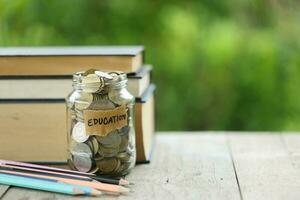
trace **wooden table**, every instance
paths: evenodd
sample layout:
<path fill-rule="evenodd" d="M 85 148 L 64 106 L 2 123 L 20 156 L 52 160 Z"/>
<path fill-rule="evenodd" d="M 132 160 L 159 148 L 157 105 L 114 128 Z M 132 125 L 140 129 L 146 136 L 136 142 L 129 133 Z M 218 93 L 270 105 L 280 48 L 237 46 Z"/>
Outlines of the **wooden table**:
<path fill-rule="evenodd" d="M 225 200 L 253 200 L 300 199 L 300 134 L 261 133 L 221 132 L 171 132 L 169 133 L 158 133 L 156 140 L 156 146 L 151 164 L 138 165 L 127 178 L 136 184 L 132 187 L 133 192 L 126 196 L 115 197 L 107 196 L 103 196 L 98 199 L 147 199 L 151 200 L 156 199 L 181 199 L 185 200 L 192 199 L 203 200 L 208 199 Z M 50 193 L 17 188 L 9 188 L 6 186 L 0 186 L 0 194 L 4 200 L 10 199 L 17 200 L 42 199 L 40 200 L 63 199 L 80 199 L 80 197 L 72 197 Z M 84 199 L 97 199 L 89 197 Z"/>

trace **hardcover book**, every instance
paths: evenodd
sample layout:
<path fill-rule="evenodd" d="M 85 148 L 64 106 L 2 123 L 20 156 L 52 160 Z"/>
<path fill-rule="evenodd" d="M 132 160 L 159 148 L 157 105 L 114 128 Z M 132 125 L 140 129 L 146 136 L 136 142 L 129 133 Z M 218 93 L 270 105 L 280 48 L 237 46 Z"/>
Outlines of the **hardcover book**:
<path fill-rule="evenodd" d="M 84 71 L 91 68 L 96 68 L 105 71 L 121 71 L 129 73 L 137 71 L 142 65 L 144 48 L 141 46 L 120 46 L 116 47 L 110 46 L 85 46 L 83 47 L 77 46 L 71 47 L 12 47 L 0 48 L 0 75 L 70 75 L 78 71 Z"/>

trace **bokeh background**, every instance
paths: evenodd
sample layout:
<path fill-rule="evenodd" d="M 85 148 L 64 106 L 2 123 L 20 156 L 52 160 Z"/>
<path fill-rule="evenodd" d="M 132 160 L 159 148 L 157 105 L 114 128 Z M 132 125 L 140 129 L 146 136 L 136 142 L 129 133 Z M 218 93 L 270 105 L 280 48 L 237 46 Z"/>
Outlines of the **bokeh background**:
<path fill-rule="evenodd" d="M 74 45 L 133 45 L 140 44 L 146 46 L 146 61 L 154 66 L 153 78 L 157 86 L 156 98 L 157 130 L 241 130 L 300 131 L 300 14 L 299 3 L 295 0 L 232 0 L 228 1 L 212 0 L 187 0 L 183 1 L 173 0 L 164 1 L 156 0 L 55 0 L 48 1 L 33 0 L 0 0 L 0 46 L 7 46 Z"/>

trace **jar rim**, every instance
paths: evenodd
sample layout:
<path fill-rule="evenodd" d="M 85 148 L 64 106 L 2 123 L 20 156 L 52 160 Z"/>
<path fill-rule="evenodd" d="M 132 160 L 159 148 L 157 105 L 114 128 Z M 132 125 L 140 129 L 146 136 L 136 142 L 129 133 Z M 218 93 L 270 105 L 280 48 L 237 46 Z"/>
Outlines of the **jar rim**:
<path fill-rule="evenodd" d="M 114 73 L 117 78 L 111 79 L 111 80 L 104 78 L 105 82 L 104 80 L 103 90 L 105 88 L 109 88 L 116 89 L 123 88 L 127 86 L 128 79 L 126 74 L 122 72 L 112 72 L 110 73 Z M 99 85 L 94 83 L 82 83 L 82 78 L 83 80 L 85 71 L 80 71 L 73 74 L 73 83 L 72 85 L 74 89 L 78 89 L 89 88 L 95 89 L 99 88 Z"/>

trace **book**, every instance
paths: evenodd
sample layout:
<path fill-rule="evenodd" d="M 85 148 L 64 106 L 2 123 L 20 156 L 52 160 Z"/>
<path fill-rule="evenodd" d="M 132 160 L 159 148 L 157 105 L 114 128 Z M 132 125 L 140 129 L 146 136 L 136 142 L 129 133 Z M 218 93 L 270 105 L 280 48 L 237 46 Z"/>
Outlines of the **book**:
<path fill-rule="evenodd" d="M 78 71 L 84 71 L 91 68 L 95 68 L 104 71 L 111 71 L 136 72 L 142 65 L 144 48 L 141 46 L 120 46 L 116 47 L 112 46 L 75 46 L 71 47 L 8 47 L 0 48 L 0 75 L 70 75 Z"/>
<path fill-rule="evenodd" d="M 49 163 L 66 163 L 67 157 L 67 146 L 66 107 L 64 99 L 0 99 L 0 106 L 0 156 L 1 159 L 24 161 L 28 162 Z M 150 162 L 151 157 L 153 138 L 155 128 L 154 123 L 154 98 L 153 93 L 156 87 L 151 83 L 141 97 L 136 98 L 135 111 L 136 138 L 137 158 L 138 163 Z"/>
<path fill-rule="evenodd" d="M 63 99 L 61 100 L 27 100 L 17 101 L 19 100 L 12 101 L 0 100 L 0 121 L 1 119 L 0 128 L 0 158 L 4 159 L 21 161 L 38 162 L 65 163 L 67 158 L 67 144 L 66 121 L 66 107 Z"/>
<path fill-rule="evenodd" d="M 127 75 L 128 79 L 128 85 L 127 87 L 129 92 L 135 97 L 140 97 L 150 84 L 151 80 L 151 76 L 152 66 L 150 65 L 145 65 L 138 71 L 134 74 L 129 74 Z"/>
<path fill-rule="evenodd" d="M 63 99 L 73 90 L 72 85 L 72 76 L 67 75 L 55 76 L 34 76 L 0 76 L 0 99 Z M 150 74 L 152 69 L 150 65 L 146 65 L 134 74 L 128 75 L 128 90 L 133 96 L 137 97 L 141 96 L 150 83 Z"/>
<path fill-rule="evenodd" d="M 155 132 L 155 116 L 154 99 L 154 95 L 155 85 L 151 84 L 140 98 L 137 98 L 135 106 L 135 115 L 136 137 L 137 159 L 137 163 L 146 163 L 150 162 L 152 154 L 154 136 Z"/>

